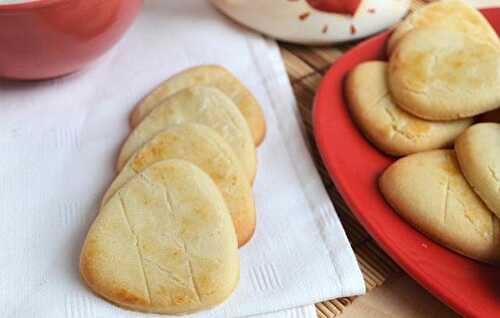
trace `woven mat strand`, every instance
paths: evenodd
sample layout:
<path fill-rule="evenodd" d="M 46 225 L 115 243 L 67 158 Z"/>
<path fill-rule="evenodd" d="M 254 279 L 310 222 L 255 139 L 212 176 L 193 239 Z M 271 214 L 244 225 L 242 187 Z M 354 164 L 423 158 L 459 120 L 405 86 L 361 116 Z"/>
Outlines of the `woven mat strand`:
<path fill-rule="evenodd" d="M 383 284 L 390 275 L 401 272 L 401 270 L 376 244 L 358 222 L 337 191 L 322 163 L 314 142 L 313 135 L 312 119 L 311 115 L 314 95 L 324 73 L 328 70 L 332 63 L 355 44 L 346 44 L 329 47 L 308 47 L 284 43 L 280 43 L 281 50 L 292 85 L 294 90 L 305 127 L 307 132 L 308 144 L 315 160 L 316 165 L 321 174 L 323 181 L 334 204 L 355 253 L 365 280 L 367 292 Z M 344 310 L 349 305 L 354 301 L 356 297 L 349 297 L 332 300 L 316 304 L 318 318 L 330 318 L 339 316 Z M 426 1 L 414 0 L 412 4 L 412 10 L 422 5 Z"/>

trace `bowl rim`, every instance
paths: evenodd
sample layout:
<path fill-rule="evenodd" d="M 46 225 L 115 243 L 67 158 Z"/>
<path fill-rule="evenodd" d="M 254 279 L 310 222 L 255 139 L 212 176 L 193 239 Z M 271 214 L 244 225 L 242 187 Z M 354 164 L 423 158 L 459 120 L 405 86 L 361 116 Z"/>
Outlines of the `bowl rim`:
<path fill-rule="evenodd" d="M 26 0 L 26 2 L 6 4 L 0 4 L 0 13 L 2 13 L 12 11 L 22 11 L 40 8 L 51 6 L 59 3 L 72 1 L 74 0 Z"/>

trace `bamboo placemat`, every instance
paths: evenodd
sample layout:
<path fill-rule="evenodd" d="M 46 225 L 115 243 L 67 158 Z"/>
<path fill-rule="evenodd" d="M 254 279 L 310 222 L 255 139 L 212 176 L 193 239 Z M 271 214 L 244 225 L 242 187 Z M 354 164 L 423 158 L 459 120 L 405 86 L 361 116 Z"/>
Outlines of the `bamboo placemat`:
<path fill-rule="evenodd" d="M 284 43 L 280 43 L 281 52 L 283 56 L 289 77 L 297 99 L 299 108 L 307 133 L 308 144 L 315 160 L 316 165 L 322 177 L 326 188 L 336 208 L 338 214 L 353 248 L 362 271 L 368 292 L 378 286 L 382 285 L 389 276 L 402 271 L 376 244 L 358 222 L 341 197 L 329 177 L 320 157 L 314 142 L 311 115 L 314 95 L 324 73 L 328 70 L 332 63 L 355 44 L 348 44 L 325 47 L 308 47 Z M 332 300 L 316 304 L 318 318 L 330 318 L 339 316 L 347 306 L 351 304 L 356 297 L 349 297 Z M 426 1 L 414 0 L 412 4 L 412 10 L 422 5 Z"/>

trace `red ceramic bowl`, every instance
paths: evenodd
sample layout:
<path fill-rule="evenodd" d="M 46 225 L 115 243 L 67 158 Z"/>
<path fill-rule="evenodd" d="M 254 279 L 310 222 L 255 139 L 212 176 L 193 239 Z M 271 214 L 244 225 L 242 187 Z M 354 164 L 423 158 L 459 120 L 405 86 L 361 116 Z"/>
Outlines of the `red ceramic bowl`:
<path fill-rule="evenodd" d="M 15 79 L 42 79 L 56 77 L 76 71 L 99 57 L 116 43 L 132 23 L 142 4 L 143 0 L 36 0 L 18 4 L 8 4 L 0 5 L 0 77 Z"/>
<path fill-rule="evenodd" d="M 386 32 L 362 43 L 337 60 L 325 76 L 317 92 L 313 117 L 315 138 L 323 160 L 340 193 L 364 227 L 389 255 L 423 286 L 462 315 L 467 317 L 494 318 L 500 317 L 500 268 L 478 262 L 455 253 L 433 242 L 413 228 L 396 214 L 379 193 L 376 181 L 380 175 L 395 159 L 381 153 L 364 138 L 350 118 L 343 92 L 343 85 L 346 74 L 358 64 L 370 60 L 386 59 L 384 48 L 390 33 Z M 500 9 L 486 9 L 480 10 L 500 35 Z"/>

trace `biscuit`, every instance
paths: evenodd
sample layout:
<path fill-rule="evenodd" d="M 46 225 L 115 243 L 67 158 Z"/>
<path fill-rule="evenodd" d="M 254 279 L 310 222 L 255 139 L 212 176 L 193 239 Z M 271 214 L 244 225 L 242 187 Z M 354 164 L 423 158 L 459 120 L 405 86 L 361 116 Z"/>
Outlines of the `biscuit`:
<path fill-rule="evenodd" d="M 396 104 L 407 111 L 421 118 L 432 120 L 452 120 L 469 117 L 497 108 L 500 104 L 500 47 L 461 33 L 444 29 L 426 28 L 419 28 L 408 33 L 400 42 L 390 59 L 388 77 L 389 88 Z"/>
<path fill-rule="evenodd" d="M 168 159 L 180 159 L 185 160 L 198 166 L 211 177 L 219 189 L 231 214 L 237 235 L 240 247 L 250 240 L 255 230 L 256 219 L 255 206 L 251 187 L 245 174 L 231 148 L 214 130 L 202 125 L 192 124 L 183 124 L 177 126 L 173 126 L 161 132 L 152 139 L 135 153 L 116 177 L 108 189 L 102 201 L 104 204 L 119 189 L 131 179 L 149 166 L 156 162 Z"/>
<path fill-rule="evenodd" d="M 266 125 L 264 115 L 260 105 L 256 99 L 252 94 L 235 76 L 226 69 L 217 65 L 202 65 L 185 70 L 171 77 L 162 83 L 140 102 L 135 108 L 132 114 L 130 123 L 133 128 L 137 126 L 143 118 L 167 97 L 183 89 L 197 85 L 203 85 L 212 86 L 217 88 L 233 100 L 241 112 L 247 123 L 250 128 L 255 144 L 258 145 L 263 141 L 266 131 Z"/>
<path fill-rule="evenodd" d="M 474 192 L 460 172 L 460 168 L 454 150 L 434 150 L 410 155 L 397 161 L 384 172 L 379 180 L 379 188 L 387 201 L 401 217 L 431 239 L 457 252 L 474 259 L 494 264 L 500 264 L 500 246 L 499 221 Z"/>
<path fill-rule="evenodd" d="M 463 1 L 455 0 L 447 0 L 443 1 L 438 1 L 422 7 L 412 13 L 399 24 L 392 34 L 387 45 L 388 56 L 390 56 L 402 38 L 410 31 L 421 27 L 443 28 L 467 34 L 473 37 L 499 45 L 499 40 L 497 34 L 488 22 L 478 10 Z"/>
<path fill-rule="evenodd" d="M 494 123 L 481 123 L 473 126 L 466 130 L 457 140 L 455 144 L 455 149 L 461 169 L 467 181 L 478 195 L 495 215 L 500 218 L 500 124 Z"/>
<path fill-rule="evenodd" d="M 414 116 L 399 108 L 393 101 L 389 93 L 387 85 L 387 63 L 379 61 L 360 63 L 349 75 L 346 82 L 346 96 L 349 102 L 349 109 L 354 120 L 367 138 L 382 151 L 388 154 L 398 156 L 450 146 L 458 135 L 466 129 L 472 123 L 471 119 L 443 122 L 425 120 Z"/>
<path fill-rule="evenodd" d="M 133 153 L 162 130 L 174 124 L 189 122 L 205 125 L 213 129 L 229 144 L 240 161 L 250 181 L 254 179 L 256 172 L 256 151 L 250 131 L 238 109 L 231 100 L 216 88 L 201 86 L 195 86 L 180 91 L 166 99 L 144 118 L 141 122 L 131 133 L 122 146 L 117 163 L 117 171 L 121 169 Z"/>
<path fill-rule="evenodd" d="M 239 258 L 235 233 L 228 210 L 220 193 L 210 177 L 197 167 L 182 160 L 169 160 L 154 164 L 133 178 L 116 193 L 101 209 L 89 231 L 82 249 L 80 259 L 80 273 L 87 284 L 95 293 L 120 306 L 138 311 L 171 314 L 192 313 L 215 306 L 226 300 L 237 286 L 239 279 Z"/>

